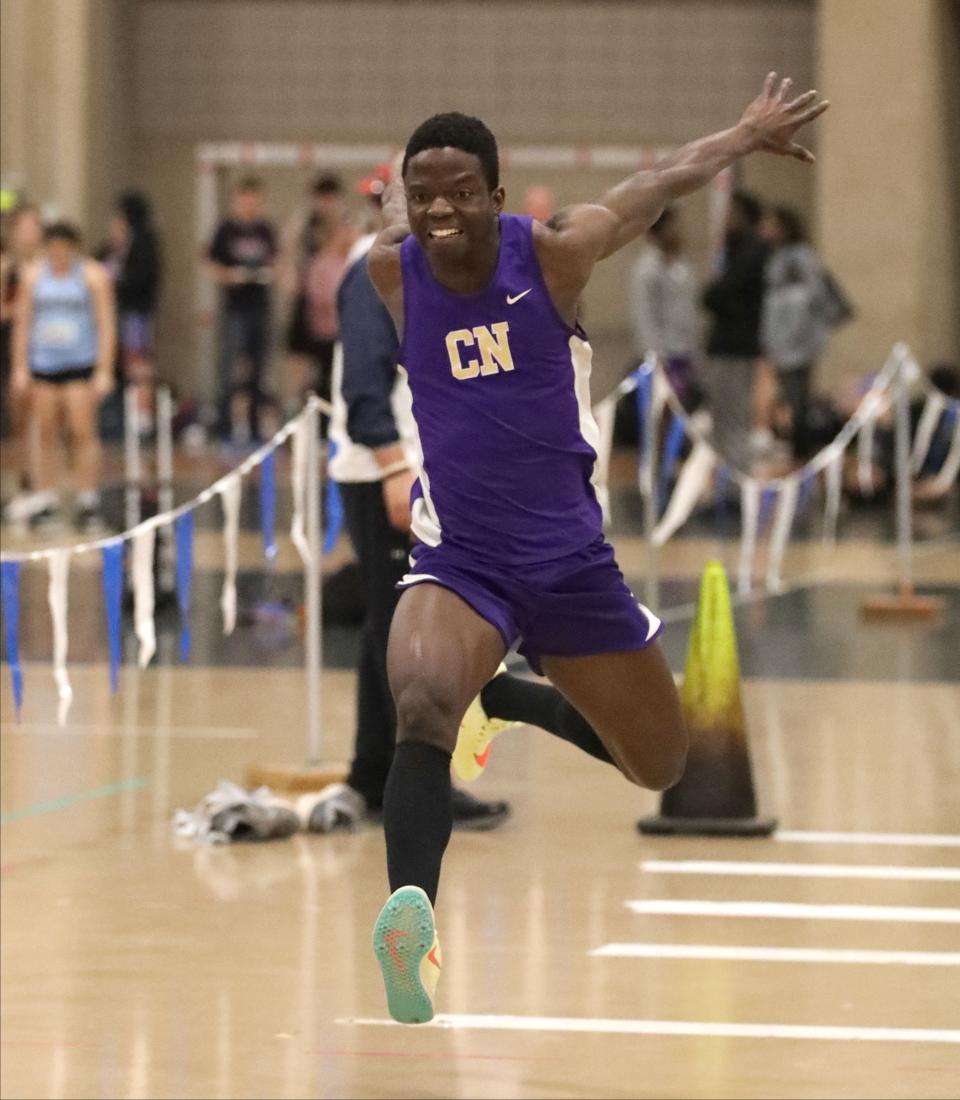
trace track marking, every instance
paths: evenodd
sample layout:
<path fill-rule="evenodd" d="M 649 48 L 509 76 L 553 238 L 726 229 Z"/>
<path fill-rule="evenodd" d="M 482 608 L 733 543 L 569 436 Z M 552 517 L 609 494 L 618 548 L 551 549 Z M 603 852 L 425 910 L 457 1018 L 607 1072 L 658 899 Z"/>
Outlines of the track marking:
<path fill-rule="evenodd" d="M 761 901 L 719 901 L 675 899 L 641 899 L 628 901 L 624 904 L 635 913 L 649 915 L 732 917 L 755 917 L 773 919 L 835 920 L 934 923 L 960 923 L 960 908 L 796 903 Z"/>
<path fill-rule="evenodd" d="M 592 957 L 711 960 L 890 965 L 933 966 L 960 966 L 960 952 L 928 952 L 846 949 L 823 949 L 682 944 L 640 943 L 608 943 L 587 953 Z"/>
<path fill-rule="evenodd" d="M 645 860 L 639 865 L 644 872 L 677 874 L 822 878 L 960 882 L 960 868 L 929 866 L 925 867 L 769 862 L 753 862 L 686 860 L 673 861 L 663 860 Z"/>
<path fill-rule="evenodd" d="M 902 1042 L 960 1044 L 960 1030 L 936 1029 L 735 1023 L 700 1021 L 485 1015 L 440 1014 L 427 1024 L 418 1025 L 418 1029 L 430 1028 L 464 1030 L 530 1031 L 640 1035 L 831 1041 Z M 346 1018 L 335 1021 L 344 1025 L 403 1027 L 391 1019 L 364 1018 Z"/>
<path fill-rule="evenodd" d="M 777 831 L 772 839 L 780 842 L 793 843 L 814 843 L 867 844 L 901 846 L 960 847 L 960 834 L 913 834 L 850 832 L 784 831 Z"/>
<path fill-rule="evenodd" d="M 149 737 L 211 739 L 255 739 L 258 735 L 258 730 L 252 727 L 176 726 L 107 726 L 88 724 L 84 725 L 70 724 L 64 727 L 53 723 L 19 723 L 10 725 L 9 733 L 30 736 L 59 736 L 132 737 L 145 738 Z"/>
<path fill-rule="evenodd" d="M 16 809 L 0 813 L 0 826 L 16 821 L 63 810 L 83 802 L 111 796 L 130 790 L 140 789 L 147 785 L 147 779 L 142 777 L 121 780 L 89 791 L 64 795 Z"/>

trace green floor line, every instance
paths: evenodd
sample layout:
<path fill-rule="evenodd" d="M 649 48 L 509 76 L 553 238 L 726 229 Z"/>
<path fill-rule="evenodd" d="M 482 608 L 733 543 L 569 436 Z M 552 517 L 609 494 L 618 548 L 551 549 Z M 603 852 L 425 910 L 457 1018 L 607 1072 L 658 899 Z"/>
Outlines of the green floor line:
<path fill-rule="evenodd" d="M 0 826 L 19 820 L 64 810 L 82 802 L 102 798 L 145 787 L 148 781 L 143 776 L 118 781 L 88 791 L 63 795 L 56 798 L 36 803 L 14 810 L 0 812 Z"/>

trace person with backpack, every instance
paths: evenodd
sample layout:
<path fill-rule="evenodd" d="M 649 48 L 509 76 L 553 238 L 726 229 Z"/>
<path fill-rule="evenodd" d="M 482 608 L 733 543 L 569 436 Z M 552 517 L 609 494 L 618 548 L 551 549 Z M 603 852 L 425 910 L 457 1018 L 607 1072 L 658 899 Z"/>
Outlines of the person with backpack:
<path fill-rule="evenodd" d="M 785 205 L 774 205 L 768 210 L 762 222 L 761 235 L 771 249 L 765 269 L 765 290 L 761 320 L 761 344 L 766 358 L 773 366 L 780 400 L 790 414 L 790 439 L 794 457 L 800 461 L 810 457 L 811 445 L 808 421 L 813 377 L 817 362 L 825 351 L 832 328 L 844 319 L 839 303 L 841 294 L 809 242 L 803 220 L 797 211 Z M 844 305 L 848 317 L 850 308 Z"/>

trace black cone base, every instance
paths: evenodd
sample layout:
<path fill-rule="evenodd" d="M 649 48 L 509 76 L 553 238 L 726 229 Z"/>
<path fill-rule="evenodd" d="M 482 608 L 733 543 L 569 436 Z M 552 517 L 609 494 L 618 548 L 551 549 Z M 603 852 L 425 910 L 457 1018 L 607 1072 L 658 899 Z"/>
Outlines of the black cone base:
<path fill-rule="evenodd" d="M 640 833 L 647 835 L 729 836 L 734 837 L 756 837 L 769 836 L 778 827 L 776 818 L 761 817 L 701 818 L 657 815 L 641 819 L 637 824 L 637 828 Z"/>

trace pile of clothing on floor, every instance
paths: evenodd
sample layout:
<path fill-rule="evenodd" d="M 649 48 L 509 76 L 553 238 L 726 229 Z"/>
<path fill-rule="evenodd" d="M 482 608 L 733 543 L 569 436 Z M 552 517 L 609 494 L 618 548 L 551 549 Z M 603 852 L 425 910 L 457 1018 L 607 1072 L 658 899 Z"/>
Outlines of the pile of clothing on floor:
<path fill-rule="evenodd" d="M 222 844 L 244 841 L 259 841 L 288 838 L 300 830 L 303 825 L 296 804 L 275 796 L 267 786 L 248 790 L 228 780 L 221 780 L 217 787 L 200 801 L 193 811 L 177 810 L 174 816 L 173 823 L 176 836 L 203 843 Z"/>

